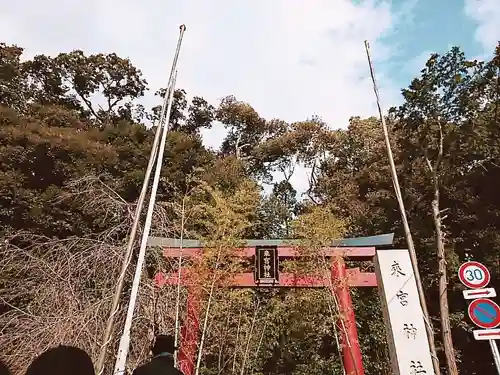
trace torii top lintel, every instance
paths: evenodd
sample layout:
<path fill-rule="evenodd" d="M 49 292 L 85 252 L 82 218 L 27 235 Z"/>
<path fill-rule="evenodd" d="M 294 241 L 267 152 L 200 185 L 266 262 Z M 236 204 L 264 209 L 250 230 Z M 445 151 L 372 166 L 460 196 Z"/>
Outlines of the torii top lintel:
<path fill-rule="evenodd" d="M 325 256 L 342 256 L 346 258 L 352 258 L 359 259 L 363 258 L 368 259 L 372 258 L 375 254 L 375 247 L 392 246 L 394 234 L 390 233 L 375 236 L 351 238 L 337 240 L 332 242 L 331 246 L 323 249 Z M 189 257 L 197 254 L 202 251 L 203 245 L 199 240 L 185 239 L 181 242 L 178 238 L 149 237 L 148 242 L 148 246 L 155 246 L 164 248 L 164 257 L 176 257 L 180 255 L 181 244 L 183 256 Z M 292 240 L 276 239 L 274 240 L 247 240 L 241 252 L 241 256 L 250 257 L 254 255 L 256 246 L 277 246 L 279 250 L 279 257 L 290 257 L 301 256 L 297 252 L 295 246 L 299 240 Z"/>

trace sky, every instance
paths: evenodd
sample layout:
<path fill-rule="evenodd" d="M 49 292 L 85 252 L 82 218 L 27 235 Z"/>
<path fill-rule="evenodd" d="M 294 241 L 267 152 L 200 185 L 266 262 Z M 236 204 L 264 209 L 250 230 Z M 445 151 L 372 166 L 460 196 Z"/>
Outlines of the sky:
<path fill-rule="evenodd" d="M 202 96 L 215 105 L 225 96 L 234 95 L 237 99 L 251 104 L 261 116 L 267 119 L 278 118 L 289 122 L 300 121 L 318 115 L 333 128 L 346 128 L 350 116 L 366 117 L 377 114 L 363 41 L 369 40 L 382 101 L 382 107 L 386 109 L 401 102 L 400 91 L 416 76 L 431 53 L 444 53 L 452 46 L 459 45 L 469 57 L 488 58 L 500 37 L 500 0 L 229 0 L 85 0 L 0 0 L 0 41 L 24 47 L 27 59 L 40 53 L 52 55 L 77 49 L 90 53 L 116 53 L 122 57 L 128 57 L 143 73 L 151 88 L 144 99 L 146 106 L 158 104 L 152 94 L 159 88 L 166 87 L 181 23 L 187 26 L 179 59 L 177 87 L 185 89 L 189 96 Z M 209 147 L 218 148 L 226 132 L 220 124 L 203 133 L 204 141 Z M 308 169 L 298 167 L 291 181 L 300 194 L 307 189 Z"/>

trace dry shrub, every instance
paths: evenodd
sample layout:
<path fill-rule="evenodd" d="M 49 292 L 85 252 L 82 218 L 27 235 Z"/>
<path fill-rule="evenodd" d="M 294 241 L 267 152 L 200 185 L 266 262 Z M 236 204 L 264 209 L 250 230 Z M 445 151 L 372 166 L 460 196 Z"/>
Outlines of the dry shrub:
<path fill-rule="evenodd" d="M 0 300 L 3 312 L 0 316 L 0 345 L 2 349 L 0 356 L 11 368 L 14 374 L 21 374 L 35 357 L 50 347 L 60 344 L 74 345 L 85 349 L 95 361 L 99 354 L 101 337 L 104 330 L 122 260 L 123 248 L 117 247 L 86 239 L 69 239 L 61 241 L 45 241 L 23 248 L 8 244 L 3 245 L 2 254 L 0 261 Z M 175 288 L 163 288 L 158 290 L 150 279 L 143 277 L 132 334 L 132 341 L 129 364 L 132 368 L 147 357 L 155 324 L 157 330 L 164 332 L 173 332 Z M 114 339 L 109 351 L 108 373 L 113 365 L 120 332 L 115 330 Z M 116 324 L 117 328 L 123 326 L 125 305 L 120 310 Z M 126 280 L 132 279 L 130 274 Z"/>
<path fill-rule="evenodd" d="M 92 238 L 81 238 L 51 239 L 20 232 L 0 240 L 0 359 L 6 362 L 14 374 L 23 374 L 33 359 L 47 349 L 60 344 L 72 345 L 85 349 L 96 363 L 102 343 L 101 342 L 124 255 L 126 239 L 116 237 L 117 227 L 129 229 L 135 207 L 124 203 L 112 190 L 97 178 L 88 178 L 72 183 L 62 199 L 79 199 L 94 204 L 98 201 L 101 208 L 113 213 L 109 229 Z M 157 249 L 149 248 L 133 324 L 129 363 L 131 369 L 147 357 L 154 330 L 173 334 L 176 292 L 174 287 L 156 288 L 150 276 L 159 270 L 168 271 L 173 269 Z M 109 347 L 105 373 L 111 373 L 123 324 L 135 263 L 134 258 L 127 274 L 122 302 L 115 321 L 115 331 Z M 154 232 L 165 232 L 164 223 L 156 221 Z M 154 219 L 170 217 L 158 206 L 158 210 Z"/>
<path fill-rule="evenodd" d="M 6 243 L 0 262 L 0 270 L 2 289 L 0 300 L 6 307 L 7 311 L 0 316 L 2 356 L 15 373 L 21 373 L 37 355 L 52 346 L 59 344 L 69 344 L 81 347 L 94 357 L 99 349 L 99 341 L 103 326 L 109 311 L 109 303 L 112 296 L 113 284 L 119 270 L 121 258 L 119 249 L 86 239 L 73 239 L 54 241 L 32 238 L 34 244 L 23 248 Z"/>

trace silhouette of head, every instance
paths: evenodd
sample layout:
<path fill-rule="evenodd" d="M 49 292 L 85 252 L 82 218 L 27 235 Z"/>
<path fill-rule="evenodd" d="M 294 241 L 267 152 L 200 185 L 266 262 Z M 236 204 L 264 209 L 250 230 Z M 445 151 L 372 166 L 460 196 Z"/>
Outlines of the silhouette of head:
<path fill-rule="evenodd" d="M 26 371 L 26 375 L 95 375 L 92 360 L 85 351 L 76 347 L 66 346 L 57 346 L 59 347 L 51 348 L 43 353 L 33 361 Z"/>
<path fill-rule="evenodd" d="M 158 355 L 162 353 L 168 353 L 173 354 L 176 349 L 174 342 L 174 337 L 170 335 L 157 335 L 151 350 L 152 350 L 153 355 Z"/>
<path fill-rule="evenodd" d="M 0 361 L 0 375 L 9 375 L 11 374 L 10 370 L 4 362 Z"/>

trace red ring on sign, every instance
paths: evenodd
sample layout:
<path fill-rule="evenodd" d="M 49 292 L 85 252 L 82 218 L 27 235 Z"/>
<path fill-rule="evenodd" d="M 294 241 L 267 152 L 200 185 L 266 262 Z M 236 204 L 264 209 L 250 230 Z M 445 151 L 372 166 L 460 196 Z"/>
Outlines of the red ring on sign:
<path fill-rule="evenodd" d="M 460 280 L 462 284 L 469 288 L 474 289 L 482 288 L 489 284 L 491 278 L 490 273 L 486 266 L 481 263 L 474 261 L 471 261 L 464 263 L 460 266 L 458 274 Z M 475 285 L 466 280 L 465 275 L 466 269 L 470 266 L 474 266 L 482 270 L 485 276 L 484 280 L 479 284 Z"/>
<path fill-rule="evenodd" d="M 469 305 L 468 310 L 469 317 L 474 324 L 481 328 L 488 329 L 496 328 L 500 323 L 500 307 L 496 303 L 489 299 L 484 298 L 480 298 L 475 300 Z M 479 303 L 486 303 L 493 307 L 496 312 L 496 316 L 492 323 L 484 323 L 479 320 L 473 313 Z"/>

